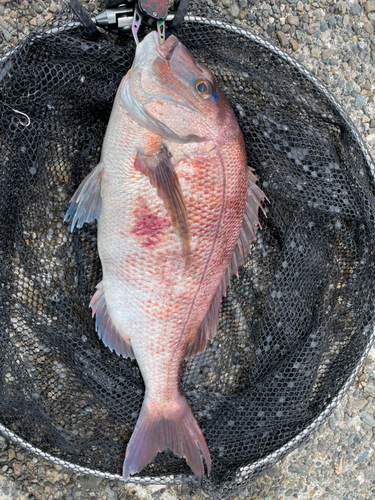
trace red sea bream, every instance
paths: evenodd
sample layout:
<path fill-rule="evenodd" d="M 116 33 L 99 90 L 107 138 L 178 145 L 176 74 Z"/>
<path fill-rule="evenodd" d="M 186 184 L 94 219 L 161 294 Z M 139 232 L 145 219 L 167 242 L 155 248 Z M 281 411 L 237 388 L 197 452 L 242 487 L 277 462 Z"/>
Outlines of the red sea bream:
<path fill-rule="evenodd" d="M 181 367 L 185 358 L 201 352 L 216 333 L 220 304 L 233 273 L 237 273 L 254 240 L 259 208 L 265 194 L 255 185 L 257 180 L 247 165 L 244 141 L 236 119 L 229 104 L 210 71 L 196 61 L 175 36 L 171 36 L 160 46 L 156 32 L 151 32 L 138 46 L 132 68 L 123 79 L 117 93 L 104 141 L 100 164 L 84 179 L 72 199 L 65 219 L 72 222 L 71 229 L 98 218 L 98 248 L 104 276 L 90 302 L 100 339 L 119 355 L 136 359 L 145 382 L 145 397 L 139 417 L 126 451 L 123 472 L 124 479 L 144 468 L 159 452 L 168 448 L 180 457 L 184 457 L 194 473 L 202 479 L 204 472 L 202 454 L 209 475 L 212 461 L 205 439 L 192 413 L 180 384 Z"/>

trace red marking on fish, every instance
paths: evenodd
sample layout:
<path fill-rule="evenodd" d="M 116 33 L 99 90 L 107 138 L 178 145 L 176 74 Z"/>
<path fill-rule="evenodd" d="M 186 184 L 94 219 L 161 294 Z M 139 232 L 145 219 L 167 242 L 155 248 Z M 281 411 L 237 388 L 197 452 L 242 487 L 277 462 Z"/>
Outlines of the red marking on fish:
<path fill-rule="evenodd" d="M 130 232 L 137 237 L 138 242 L 145 247 L 153 247 L 159 244 L 162 240 L 167 228 L 169 228 L 171 224 L 167 215 L 163 216 L 158 215 L 158 211 L 152 211 L 145 201 L 141 197 L 136 204 L 134 211 L 133 209 L 134 221 L 133 226 Z"/>

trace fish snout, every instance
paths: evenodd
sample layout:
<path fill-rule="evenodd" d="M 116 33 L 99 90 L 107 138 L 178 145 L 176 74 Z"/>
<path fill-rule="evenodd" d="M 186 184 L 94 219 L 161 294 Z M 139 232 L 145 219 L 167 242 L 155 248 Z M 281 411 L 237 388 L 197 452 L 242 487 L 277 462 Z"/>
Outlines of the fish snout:
<path fill-rule="evenodd" d="M 178 39 L 173 35 L 171 35 L 165 42 L 157 46 L 157 51 L 163 58 L 167 60 L 171 59 L 172 56 L 177 47 L 180 43 Z"/>

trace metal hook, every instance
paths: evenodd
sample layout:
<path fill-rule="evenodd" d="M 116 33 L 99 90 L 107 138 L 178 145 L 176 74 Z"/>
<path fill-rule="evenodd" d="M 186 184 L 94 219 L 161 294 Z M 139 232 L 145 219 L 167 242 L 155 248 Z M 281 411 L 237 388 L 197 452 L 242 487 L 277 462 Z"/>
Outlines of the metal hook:
<path fill-rule="evenodd" d="M 23 115 L 27 120 L 28 121 L 24 122 L 21 120 L 20 119 L 20 124 L 26 127 L 28 127 L 31 123 L 31 121 L 28 115 L 22 112 L 12 108 L 12 112 L 13 111 L 18 114 Z"/>
<path fill-rule="evenodd" d="M 16 113 L 24 116 L 27 120 L 28 121 L 24 122 L 20 120 L 19 122 L 22 126 L 27 127 L 31 124 L 31 121 L 28 115 L 24 113 L 13 108 L 9 105 L 4 102 L 0 101 L 0 104 L 2 104 L 6 106 Z"/>
<path fill-rule="evenodd" d="M 137 35 L 140 26 L 142 22 L 142 17 L 140 13 L 138 12 L 137 8 L 135 8 L 133 21 L 132 26 L 132 30 L 133 36 L 135 40 L 137 46 L 139 45 L 138 34 Z"/>
<path fill-rule="evenodd" d="M 161 45 L 165 40 L 165 24 L 164 20 L 158 20 L 157 23 L 157 28 L 159 36 L 159 44 Z"/>

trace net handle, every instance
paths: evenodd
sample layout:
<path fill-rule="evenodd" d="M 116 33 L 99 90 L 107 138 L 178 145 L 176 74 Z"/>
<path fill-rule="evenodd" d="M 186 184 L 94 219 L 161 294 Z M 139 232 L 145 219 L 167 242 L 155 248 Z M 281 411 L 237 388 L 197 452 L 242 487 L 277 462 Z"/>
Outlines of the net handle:
<path fill-rule="evenodd" d="M 187 14 L 189 4 L 189 0 L 179 0 L 179 2 L 176 10 L 174 14 L 174 18 L 169 26 L 169 31 L 174 32 L 176 32 L 181 26 L 182 25 Z"/>

